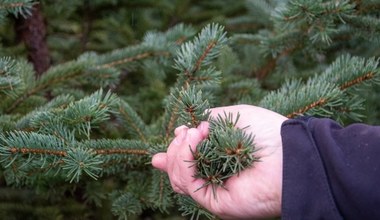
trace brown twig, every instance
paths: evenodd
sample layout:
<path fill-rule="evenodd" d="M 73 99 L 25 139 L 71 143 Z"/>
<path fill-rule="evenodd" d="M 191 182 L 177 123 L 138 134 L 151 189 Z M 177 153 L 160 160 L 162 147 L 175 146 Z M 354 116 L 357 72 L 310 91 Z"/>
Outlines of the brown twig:
<path fill-rule="evenodd" d="M 14 154 L 18 153 L 27 154 L 37 154 L 52 155 L 64 157 L 67 156 L 67 152 L 62 150 L 41 149 L 35 148 L 28 148 L 24 147 L 22 148 L 12 147 L 8 149 L 10 150 L 9 151 Z"/>
<path fill-rule="evenodd" d="M 292 118 L 299 115 L 304 113 L 309 110 L 316 107 L 324 105 L 327 101 L 325 98 L 322 98 L 310 104 L 309 105 L 299 109 L 300 110 L 295 111 L 291 113 L 286 116 L 288 118 Z"/>
<path fill-rule="evenodd" d="M 95 150 L 96 154 L 105 155 L 116 154 L 120 154 L 137 155 L 147 155 L 150 153 L 146 150 L 140 149 L 124 149 L 120 148 L 118 149 L 97 149 Z"/>
<path fill-rule="evenodd" d="M 348 82 L 346 82 L 339 87 L 342 90 L 344 90 L 350 87 L 360 83 L 362 82 L 373 78 L 375 74 L 372 72 L 370 72 L 357 78 Z"/>

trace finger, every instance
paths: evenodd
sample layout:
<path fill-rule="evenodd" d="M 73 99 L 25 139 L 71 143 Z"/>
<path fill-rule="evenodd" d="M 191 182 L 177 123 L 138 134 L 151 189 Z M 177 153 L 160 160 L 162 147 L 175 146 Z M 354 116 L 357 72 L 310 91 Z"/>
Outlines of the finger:
<path fill-rule="evenodd" d="M 193 153 L 192 155 L 191 151 L 195 152 L 197 146 L 204 138 L 202 134 L 199 129 L 192 128 L 188 130 L 184 143 L 186 143 L 181 149 L 180 156 L 182 160 L 174 167 L 173 171 L 177 172 L 179 178 L 173 179 L 173 183 L 181 190 L 188 194 L 191 191 L 197 190 L 200 186 L 196 178 L 194 177 L 196 173 L 196 169 L 193 165 L 193 163 L 189 162 L 194 160 Z"/>
<path fill-rule="evenodd" d="M 184 140 L 186 136 L 187 132 L 189 128 L 183 125 L 176 128 L 174 132 L 175 136 L 175 137 L 170 144 L 168 149 L 169 151 L 173 149 L 173 145 L 175 145 L 174 149 L 175 147 L 176 149 L 178 145 L 180 146 Z"/>
<path fill-rule="evenodd" d="M 189 146 L 194 153 L 196 151 L 196 147 L 200 142 L 204 140 L 204 138 L 205 128 L 200 129 L 194 128 L 192 128 L 188 130 L 185 138 L 184 143 L 186 143 L 187 147 L 187 149 L 183 149 L 183 151 L 185 151 L 189 152 Z M 189 159 L 193 160 L 194 159 L 192 154 L 187 153 L 187 157 L 190 157 L 187 159 Z M 203 130 L 203 134 L 202 132 Z"/>
<path fill-rule="evenodd" d="M 177 192 L 183 192 L 188 193 L 188 189 L 189 185 L 194 180 L 195 168 L 190 161 L 194 160 L 191 150 L 195 150 L 198 143 L 203 140 L 202 136 L 199 130 L 194 128 L 184 130 L 182 133 L 184 133 L 183 141 L 180 142 L 175 140 L 171 143 L 168 150 L 167 159 L 167 171 L 169 176 L 170 182 L 173 188 Z M 175 139 L 179 139 L 178 135 Z"/>
<path fill-rule="evenodd" d="M 167 172 L 167 154 L 165 153 L 159 153 L 155 154 L 152 158 L 152 165 L 156 168 L 163 171 Z"/>
<path fill-rule="evenodd" d="M 202 138 L 204 139 L 208 137 L 209 131 L 209 122 L 204 121 L 202 122 L 201 122 L 199 126 L 197 128 L 201 134 Z"/>
<path fill-rule="evenodd" d="M 185 131 L 187 131 L 189 128 L 187 126 L 183 125 L 178 127 L 177 127 L 174 132 L 175 136 L 177 136 Z"/>

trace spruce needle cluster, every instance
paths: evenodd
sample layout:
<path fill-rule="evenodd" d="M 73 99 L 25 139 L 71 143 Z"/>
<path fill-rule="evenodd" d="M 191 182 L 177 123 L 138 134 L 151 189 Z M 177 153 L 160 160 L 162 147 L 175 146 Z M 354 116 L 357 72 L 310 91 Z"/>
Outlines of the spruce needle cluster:
<path fill-rule="evenodd" d="M 256 149 L 254 143 L 254 137 L 250 134 L 245 133 L 244 129 L 237 128 L 236 125 L 239 119 L 239 113 L 234 120 L 232 113 L 224 113 L 224 116 L 218 115 L 217 119 L 210 119 L 210 130 L 209 137 L 200 143 L 197 147 L 196 152 L 192 152 L 195 160 L 193 162 L 197 169 L 196 178 L 201 178 L 206 180 L 206 183 L 200 188 L 211 185 L 213 189 L 214 195 L 216 197 L 215 188 L 218 186 L 224 187 L 224 182 L 230 177 L 236 174 L 238 174 L 246 168 L 252 166 L 253 162 L 258 161 L 259 158 L 254 155 Z"/>

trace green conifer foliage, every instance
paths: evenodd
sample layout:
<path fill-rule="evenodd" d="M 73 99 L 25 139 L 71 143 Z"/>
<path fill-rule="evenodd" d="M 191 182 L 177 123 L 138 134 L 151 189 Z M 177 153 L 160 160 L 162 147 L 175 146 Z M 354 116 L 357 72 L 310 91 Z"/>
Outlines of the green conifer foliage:
<path fill-rule="evenodd" d="M 61 1 L 0 0 L 0 218 L 19 219 L 27 217 L 31 219 L 132 219 L 149 215 L 158 219 L 182 215 L 194 219 L 215 217 L 189 197 L 175 194 L 171 188 L 166 174 L 152 168 L 150 161 L 153 154 L 165 151 L 173 137 L 173 130 L 181 124 L 196 128 L 204 119 L 210 122 L 210 135 L 192 152 L 195 160 L 186 162 L 197 168 L 196 178 L 206 179 L 205 186 L 224 187 L 224 180 L 261 161 L 255 155 L 255 137 L 234 126 L 239 118 L 228 113 L 215 118 L 209 118 L 209 107 L 242 103 L 257 105 L 273 110 L 291 118 L 303 115 L 332 118 L 344 123 L 363 121 L 374 124 L 380 122 L 379 85 L 380 22 L 379 17 L 380 2 L 372 0 L 354 1 L 345 0 L 239 1 L 150 0 L 138 1 Z M 31 16 L 35 4 L 40 4 L 47 23 L 47 39 L 52 59 L 51 67 L 38 76 L 27 56 L 28 48 L 18 41 L 13 26 L 17 27 L 16 18 Z"/>

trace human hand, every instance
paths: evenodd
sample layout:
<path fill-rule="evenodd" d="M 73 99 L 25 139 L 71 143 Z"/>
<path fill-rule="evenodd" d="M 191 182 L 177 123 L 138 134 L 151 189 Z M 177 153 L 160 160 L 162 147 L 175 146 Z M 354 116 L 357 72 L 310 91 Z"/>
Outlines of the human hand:
<path fill-rule="evenodd" d="M 206 181 L 202 179 L 198 179 L 193 177 L 196 172 L 196 168 L 187 162 L 194 160 L 193 156 L 189 148 L 189 145 L 195 152 L 197 144 L 207 137 L 208 133 L 208 122 L 203 122 L 196 128 L 188 128 L 184 126 L 178 127 L 175 131 L 175 137 L 169 146 L 167 153 L 161 153 L 154 155 L 152 162 L 153 166 L 168 173 L 170 181 L 174 191 L 180 193 L 189 195 L 202 206 L 218 216 L 225 219 L 242 219 L 265 218 L 279 216 L 281 212 L 282 172 L 282 144 L 280 132 L 282 124 L 287 118 L 274 112 L 258 107 L 246 105 L 236 105 L 211 109 L 211 116 L 216 117 L 219 115 L 223 116 L 224 112 L 231 113 L 235 116 L 239 113 L 240 118 L 236 126 L 240 128 L 245 128 L 244 131 L 248 133 L 252 133 L 255 137 L 254 141 L 258 150 L 255 155 L 260 158 L 260 162 L 256 162 L 253 166 L 242 171 L 239 175 L 233 176 L 226 180 L 224 185 L 226 189 L 220 187 L 216 187 L 216 193 L 217 199 L 215 199 L 211 185 L 200 188 Z"/>

